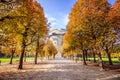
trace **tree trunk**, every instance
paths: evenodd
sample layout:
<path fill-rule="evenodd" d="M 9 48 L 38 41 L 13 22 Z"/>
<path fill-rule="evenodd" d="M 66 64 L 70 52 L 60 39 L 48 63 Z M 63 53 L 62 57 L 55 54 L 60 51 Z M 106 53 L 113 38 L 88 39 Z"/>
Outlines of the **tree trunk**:
<path fill-rule="evenodd" d="M 111 58 L 111 54 L 109 52 L 108 47 L 106 47 L 106 51 L 108 58 L 110 66 L 111 65 L 113 65 Z"/>
<path fill-rule="evenodd" d="M 85 50 L 83 50 L 83 65 L 87 65 L 85 58 Z"/>
<path fill-rule="evenodd" d="M 89 51 L 85 50 L 85 58 L 87 62 L 88 60 L 88 52 Z"/>
<path fill-rule="evenodd" d="M 55 55 L 53 55 L 53 59 L 55 59 Z"/>
<path fill-rule="evenodd" d="M 99 65 L 102 71 L 104 68 L 103 61 L 102 60 L 101 53 L 99 51 L 98 55 L 98 59 Z"/>
<path fill-rule="evenodd" d="M 37 59 L 39 51 L 39 39 L 38 37 L 37 44 L 35 56 L 34 64 L 37 64 Z"/>
<path fill-rule="evenodd" d="M 0 44 L 0 52 L 1 54 L 1 49 L 2 49 Z"/>
<path fill-rule="evenodd" d="M 11 55 L 11 56 L 9 64 L 12 64 L 13 59 L 15 51 L 13 49 Z"/>
<path fill-rule="evenodd" d="M 25 36 L 23 36 L 22 45 L 21 53 L 19 58 L 19 62 L 18 69 L 23 69 L 23 60 L 25 51 L 26 45 L 25 40 Z"/>
<path fill-rule="evenodd" d="M 37 64 L 37 59 L 38 53 L 36 51 L 35 55 L 34 64 Z"/>
<path fill-rule="evenodd" d="M 24 55 L 24 62 L 26 62 L 26 52 Z"/>
<path fill-rule="evenodd" d="M 48 61 L 50 57 L 51 56 L 48 56 Z"/>
<path fill-rule="evenodd" d="M 71 59 L 71 54 L 69 57 L 70 61 Z"/>
<path fill-rule="evenodd" d="M 95 62 L 96 64 L 96 59 L 95 52 L 93 52 L 94 63 Z"/>

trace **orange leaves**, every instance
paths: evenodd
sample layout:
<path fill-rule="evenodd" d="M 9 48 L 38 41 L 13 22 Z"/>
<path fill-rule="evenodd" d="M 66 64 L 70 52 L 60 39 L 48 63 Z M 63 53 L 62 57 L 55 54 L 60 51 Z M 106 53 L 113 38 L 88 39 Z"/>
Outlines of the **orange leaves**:
<path fill-rule="evenodd" d="M 71 11 L 70 15 L 69 16 L 70 21 L 69 22 L 67 26 L 67 30 L 66 35 L 65 33 L 63 40 L 64 44 L 63 46 L 66 46 L 66 44 L 68 48 L 71 47 L 70 50 L 74 48 L 80 47 L 78 48 L 82 49 L 89 48 L 90 45 L 93 45 L 94 40 L 96 40 L 96 43 L 94 44 L 97 44 L 97 40 L 99 44 L 101 40 L 102 39 L 100 39 L 102 35 L 108 28 L 106 28 L 107 24 L 106 26 L 106 17 L 110 9 L 110 6 L 108 2 L 106 1 L 108 0 L 78 0 L 75 4 Z M 65 48 L 67 47 L 63 47 Z"/>
<path fill-rule="evenodd" d="M 115 27 L 120 27 L 119 24 L 120 26 L 120 0 L 116 0 L 115 4 L 113 5 L 111 10 L 108 15 L 109 22 L 110 21 L 113 25 Z"/>
<path fill-rule="evenodd" d="M 57 54 L 57 50 L 52 41 L 50 40 L 48 40 L 45 45 L 44 47 L 44 51 L 47 57 L 48 56 L 52 56 Z"/>

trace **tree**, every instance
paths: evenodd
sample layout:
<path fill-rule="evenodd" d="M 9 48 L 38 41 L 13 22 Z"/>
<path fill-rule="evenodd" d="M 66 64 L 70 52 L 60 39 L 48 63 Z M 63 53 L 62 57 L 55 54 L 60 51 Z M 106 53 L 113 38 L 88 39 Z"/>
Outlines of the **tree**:
<path fill-rule="evenodd" d="M 68 35 L 72 35 L 75 37 L 70 40 L 75 42 L 75 47 L 79 47 L 80 50 L 82 50 L 83 56 L 83 63 L 86 64 L 85 60 L 86 50 L 90 49 L 90 47 L 94 49 L 97 52 L 94 52 L 98 55 L 99 59 L 99 60 L 101 67 L 103 66 L 102 63 L 101 53 L 102 51 L 100 44 L 102 41 L 102 37 L 106 37 L 105 36 L 103 36 L 103 34 L 108 28 L 109 30 L 112 29 L 107 27 L 111 27 L 106 25 L 106 17 L 110 9 L 110 6 L 108 2 L 107 1 L 107 0 L 78 0 L 75 4 L 71 11 L 71 12 L 69 16 L 70 21 L 69 22 L 67 26 L 67 33 L 71 33 Z M 91 47 L 91 45 L 94 45 L 94 47 Z"/>
<path fill-rule="evenodd" d="M 41 39 L 43 39 L 43 36 L 45 38 L 48 32 L 48 30 L 49 24 L 48 26 L 47 21 L 44 15 L 44 13 L 42 8 L 37 2 L 36 5 L 38 7 L 40 11 L 38 19 L 40 21 L 37 21 L 37 25 L 35 26 L 40 26 L 36 28 L 36 47 L 35 60 L 35 64 L 37 64 L 37 57 L 39 52 L 39 48 L 43 46 L 44 45 L 44 41 L 40 40 Z M 42 43 L 39 42 L 41 41 Z"/>
<path fill-rule="evenodd" d="M 0 21 L 2 21 L 7 18 L 10 19 L 8 18 L 13 18 L 9 16 L 9 12 L 10 13 L 14 11 L 18 8 L 20 7 L 21 3 L 23 0 L 1 0 L 0 3 L 0 12 L 1 10 L 0 15 Z"/>
<path fill-rule="evenodd" d="M 110 24 L 111 22 L 111 26 L 115 29 L 114 30 L 116 33 L 117 42 L 119 42 L 120 40 L 120 34 L 119 36 L 120 32 L 120 0 L 116 0 L 116 1 L 113 5 L 108 15 L 108 20 Z"/>
<path fill-rule="evenodd" d="M 44 39 L 43 40 L 41 39 L 38 41 L 37 39 L 37 43 L 35 55 L 34 63 L 37 64 L 37 61 L 38 53 L 42 53 L 43 55 L 42 51 L 43 53 L 43 48 L 45 44 Z"/>
<path fill-rule="evenodd" d="M 16 38 L 13 38 L 10 36 L 9 37 L 13 39 L 9 39 L 9 42 L 7 42 L 7 46 L 9 46 L 9 47 L 11 51 L 10 52 L 11 52 L 11 55 L 10 55 L 11 57 L 10 57 L 10 61 L 9 64 L 12 64 L 13 61 L 13 57 L 14 57 L 16 51 L 16 46 L 17 46 L 17 39 Z M 13 35 L 12 35 L 13 36 Z"/>
<path fill-rule="evenodd" d="M 115 5 L 114 3 L 108 15 L 110 17 L 108 18 L 111 23 L 114 28 L 115 26 L 115 30 L 118 29 L 119 29 L 120 25 L 120 0 L 116 0 Z"/>
<path fill-rule="evenodd" d="M 44 16 L 43 10 L 41 6 L 36 1 L 32 0 L 24 0 L 26 1 L 22 1 L 20 7 L 15 10 L 14 10 L 7 15 L 8 17 L 9 15 L 9 18 L 5 18 L 1 23 L 2 29 L 8 33 L 17 33 L 15 34 L 20 35 L 21 45 L 21 50 L 19 62 L 18 69 L 22 69 L 23 67 L 22 68 L 23 63 L 23 59 L 25 52 L 26 47 L 38 40 L 38 36 L 40 38 L 44 36 L 46 36 L 48 30 L 47 28 L 48 24 L 47 26 L 47 21 L 45 17 Z"/>
<path fill-rule="evenodd" d="M 47 27 L 45 21 L 46 20 L 44 16 L 45 15 L 40 15 L 43 14 L 43 9 L 41 13 L 41 9 L 42 9 L 40 5 L 37 4 L 37 2 L 31 1 L 24 1 L 26 2 L 22 2 L 24 3 L 23 6 L 24 7 L 26 7 L 28 11 L 26 16 L 27 16 L 26 20 L 27 24 L 23 27 L 25 28 L 23 33 L 22 36 L 22 48 L 21 52 L 19 65 L 18 69 L 22 69 L 23 59 L 24 54 L 26 46 L 29 44 L 32 44 L 30 43 L 34 42 L 34 40 L 31 40 L 31 42 L 27 44 L 26 41 L 27 38 L 30 37 L 32 38 L 30 39 L 33 39 L 33 36 L 36 35 L 37 37 L 38 33 L 38 30 L 37 32 L 35 31 L 40 29 L 42 33 L 43 32 L 46 31 L 44 29 L 48 30 L 47 29 Z M 44 33 L 38 34 L 41 35 L 45 35 L 45 34 L 47 31 Z M 44 22 L 43 23 L 41 19 L 43 19 Z M 38 23 L 37 20 L 40 20 Z M 38 40 L 38 39 L 39 38 L 35 39 Z"/>
<path fill-rule="evenodd" d="M 5 48 L 7 50 L 3 53 L 6 53 L 9 57 L 10 55 L 10 62 L 8 63 L 12 64 L 12 61 L 14 56 L 17 49 L 16 49 L 18 42 L 19 44 L 19 40 L 18 36 L 15 35 L 17 34 L 4 34 L 1 40 L 3 40 L 1 42 L 1 46 Z"/>
<path fill-rule="evenodd" d="M 114 52 L 113 48 L 115 44 L 116 45 L 115 43 L 118 43 L 120 38 L 120 34 L 119 36 L 120 32 L 120 25 L 119 27 L 120 23 L 120 1 L 118 0 L 116 0 L 115 5 L 114 3 L 111 9 L 108 14 L 108 15 L 106 19 L 107 22 L 111 29 L 112 27 L 112 30 L 107 32 L 110 34 L 109 35 L 105 37 L 107 38 L 106 44 L 104 41 L 104 45 L 107 45 L 105 46 L 104 47 L 104 48 L 108 56 L 110 66 L 111 64 L 112 66 L 111 55 L 110 54 L 111 48 L 113 53 Z"/>
<path fill-rule="evenodd" d="M 48 40 L 45 45 L 43 49 L 44 49 L 45 55 L 48 56 L 48 60 L 50 56 L 53 56 L 54 59 L 56 54 L 57 54 L 57 50 L 53 43 L 51 42 L 53 41 Z"/>

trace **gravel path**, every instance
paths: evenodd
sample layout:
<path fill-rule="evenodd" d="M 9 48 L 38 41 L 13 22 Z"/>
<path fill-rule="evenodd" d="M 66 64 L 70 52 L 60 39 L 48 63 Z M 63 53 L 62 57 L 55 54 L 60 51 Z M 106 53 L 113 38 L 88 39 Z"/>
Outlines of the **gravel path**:
<path fill-rule="evenodd" d="M 12 65 L 14 66 L 9 65 L 8 67 L 4 65 L 0 66 L 0 76 L 0 80 L 120 80 L 120 72 L 110 71 L 100 71 L 99 67 L 91 66 L 86 66 L 82 65 L 82 63 L 81 62 L 77 63 L 76 63 L 73 61 L 61 59 L 57 59 L 59 60 L 51 60 L 48 62 L 44 62 L 40 63 L 37 65 L 33 65 L 33 63 L 28 63 L 24 64 L 24 70 L 20 70 L 20 71 L 14 68 L 18 66 L 16 65 Z M 6 70 L 2 71 L 1 71 L 5 66 Z"/>

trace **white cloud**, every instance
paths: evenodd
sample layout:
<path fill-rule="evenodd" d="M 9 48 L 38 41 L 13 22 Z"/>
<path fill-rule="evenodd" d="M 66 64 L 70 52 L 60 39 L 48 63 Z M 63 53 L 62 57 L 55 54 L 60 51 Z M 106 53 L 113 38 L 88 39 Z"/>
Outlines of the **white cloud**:
<path fill-rule="evenodd" d="M 65 15 L 63 19 L 64 25 L 67 25 L 69 21 L 68 15 L 69 17 L 68 13 L 67 15 Z"/>
<path fill-rule="evenodd" d="M 50 24 L 52 30 L 53 29 L 58 29 L 65 28 L 69 20 L 68 17 L 68 15 L 65 15 L 61 17 L 57 18 L 52 16 L 48 14 L 46 14 L 46 19 L 47 17 L 48 21 L 51 25 Z"/>
<path fill-rule="evenodd" d="M 57 19 L 53 17 L 47 14 L 46 13 L 46 17 L 50 23 L 51 22 L 52 22 L 56 20 Z"/>
<path fill-rule="evenodd" d="M 56 23 L 56 18 L 55 18 L 48 14 L 46 14 L 46 18 L 48 19 L 48 23 L 50 23 L 50 26 L 53 30 L 55 27 L 58 23 Z"/>

